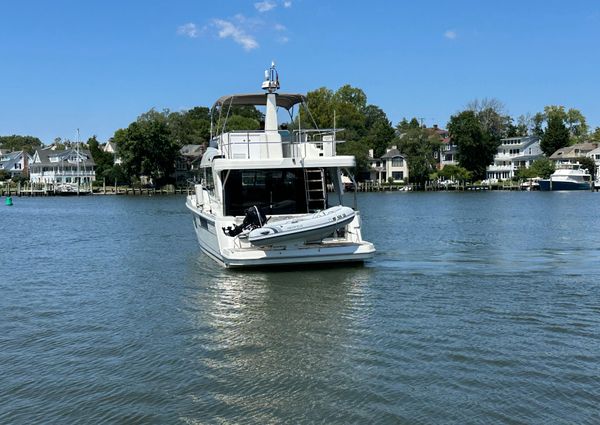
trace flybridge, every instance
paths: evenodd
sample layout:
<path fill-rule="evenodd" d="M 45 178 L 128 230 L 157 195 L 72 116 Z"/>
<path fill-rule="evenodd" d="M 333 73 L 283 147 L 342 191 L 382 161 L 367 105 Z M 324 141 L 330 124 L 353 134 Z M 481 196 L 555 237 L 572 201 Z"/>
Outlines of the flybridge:
<path fill-rule="evenodd" d="M 291 131 L 278 125 L 277 108 L 282 107 L 293 117 L 293 109 L 295 105 L 303 104 L 307 112 L 306 97 L 301 94 L 276 93 L 280 86 L 278 74 L 273 63 L 271 68 L 265 71 L 265 79 L 261 86 L 267 93 L 244 94 L 223 96 L 216 101 L 212 109 L 213 113 L 217 111 L 224 131 L 232 106 L 242 105 L 266 106 L 264 128 L 260 130 L 252 130 L 223 132 L 212 139 L 211 146 L 218 149 L 221 156 L 226 159 L 250 159 L 254 160 L 291 158 L 296 159 L 332 157 L 336 157 L 336 144 L 342 142 L 336 140 L 336 134 L 344 129 L 302 129 L 302 117 L 298 109 L 298 123 L 300 128 Z"/>
<path fill-rule="evenodd" d="M 280 130 L 273 134 L 263 131 L 234 131 L 222 134 L 215 139 L 220 153 L 225 159 L 276 159 L 287 158 L 298 159 L 332 157 L 336 157 L 336 144 L 341 142 L 335 140 L 335 132 L 323 130 L 295 130 L 291 132 L 287 130 Z"/>

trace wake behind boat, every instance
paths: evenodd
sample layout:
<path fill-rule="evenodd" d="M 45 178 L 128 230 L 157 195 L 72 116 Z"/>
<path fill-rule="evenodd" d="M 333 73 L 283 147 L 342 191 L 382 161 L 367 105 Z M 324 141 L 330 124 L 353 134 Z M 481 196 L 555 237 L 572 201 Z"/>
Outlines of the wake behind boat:
<path fill-rule="evenodd" d="M 303 129 L 299 110 L 297 120 L 299 129 L 291 131 L 279 127 L 277 113 L 279 108 L 287 111 L 292 119 L 294 106 L 301 104 L 307 108 L 304 95 L 278 93 L 279 81 L 274 65 L 266 73 L 262 87 L 267 93 L 224 96 L 217 100 L 211 111 L 211 118 L 218 113 L 223 130 L 231 107 L 244 105 L 265 106 L 264 130 L 224 131 L 213 137 L 201 161 L 201 183 L 195 184 L 193 193 L 186 198 L 186 206 L 193 213 L 195 230 L 202 251 L 225 267 L 236 267 L 343 262 L 361 262 L 373 257 L 375 250 L 373 244 L 362 239 L 360 213 L 355 209 L 342 205 L 344 189 L 342 171 L 355 166 L 355 157 L 336 155 L 337 129 Z M 329 184 L 333 189 L 333 193 L 327 190 Z"/>

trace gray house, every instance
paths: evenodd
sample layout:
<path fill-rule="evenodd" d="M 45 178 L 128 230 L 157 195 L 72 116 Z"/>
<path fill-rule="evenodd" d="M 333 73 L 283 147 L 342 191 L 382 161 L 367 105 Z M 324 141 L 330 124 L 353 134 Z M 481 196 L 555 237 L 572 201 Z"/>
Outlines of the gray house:
<path fill-rule="evenodd" d="M 29 164 L 32 159 L 31 155 L 24 151 L 20 151 L 10 152 L 3 151 L 0 154 L 0 170 L 4 170 L 11 178 L 23 176 L 24 177 L 28 177 L 28 170 Z"/>

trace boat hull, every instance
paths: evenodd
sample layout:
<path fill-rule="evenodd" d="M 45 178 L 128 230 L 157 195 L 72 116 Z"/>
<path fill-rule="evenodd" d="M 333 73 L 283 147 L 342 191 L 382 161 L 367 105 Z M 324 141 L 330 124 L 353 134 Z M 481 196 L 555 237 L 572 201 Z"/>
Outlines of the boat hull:
<path fill-rule="evenodd" d="M 539 180 L 539 189 L 542 191 L 561 191 L 584 190 L 591 190 L 589 182 L 578 182 L 560 181 L 552 180 L 554 181 L 546 180 Z"/>
<path fill-rule="evenodd" d="M 203 253 L 224 267 L 231 268 L 266 267 L 272 266 L 341 263 L 360 263 L 372 258 L 376 252 L 373 243 L 362 241 L 359 236 L 354 240 L 333 237 L 310 243 L 301 240 L 282 242 L 278 242 L 268 246 L 255 246 L 236 237 L 227 236 L 221 229 L 226 224 L 195 207 L 189 200 L 186 204 L 193 215 L 193 222 L 199 245 Z M 359 235 L 360 229 L 360 219 L 357 211 L 353 222 L 347 225 L 355 235 Z"/>

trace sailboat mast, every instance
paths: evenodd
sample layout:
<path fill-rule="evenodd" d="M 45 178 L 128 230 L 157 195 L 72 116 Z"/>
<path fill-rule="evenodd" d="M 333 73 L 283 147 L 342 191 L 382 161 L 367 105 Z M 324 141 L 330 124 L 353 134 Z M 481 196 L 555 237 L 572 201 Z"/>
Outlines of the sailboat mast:
<path fill-rule="evenodd" d="M 80 165 L 79 150 L 80 132 L 78 127 L 77 132 L 76 152 L 77 174 L 77 192 L 79 195 L 80 181 L 81 181 L 80 174 Z"/>

